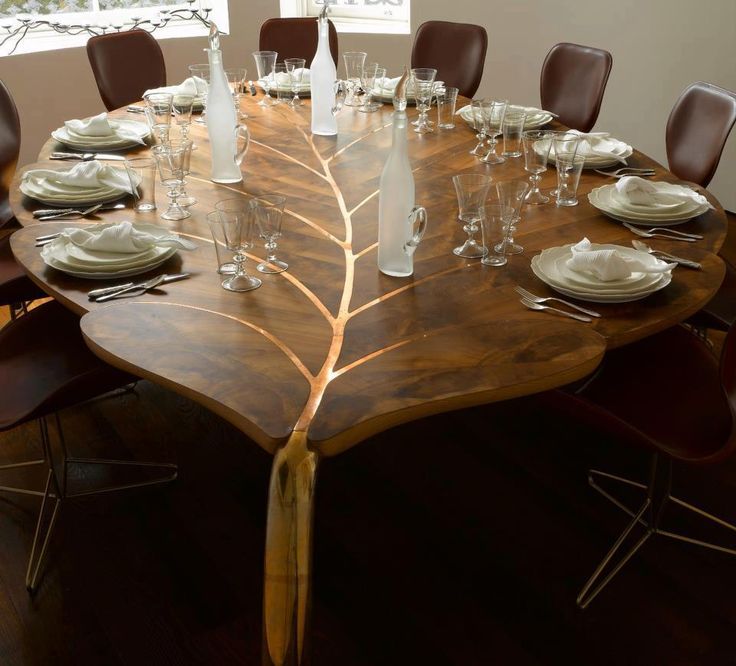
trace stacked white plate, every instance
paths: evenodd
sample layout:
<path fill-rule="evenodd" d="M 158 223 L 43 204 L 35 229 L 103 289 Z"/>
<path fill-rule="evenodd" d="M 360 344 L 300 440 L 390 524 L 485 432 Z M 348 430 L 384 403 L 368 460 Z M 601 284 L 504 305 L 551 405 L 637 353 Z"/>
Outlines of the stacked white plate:
<path fill-rule="evenodd" d="M 533 273 L 549 286 L 564 295 L 581 300 L 599 303 L 621 303 L 640 300 L 665 287 L 670 283 L 672 278 L 671 271 L 656 273 L 634 272 L 628 277 L 620 280 L 601 281 L 592 273 L 574 271 L 567 267 L 567 262 L 572 256 L 572 244 L 559 247 L 546 249 L 540 254 L 532 258 L 531 265 Z M 615 249 L 621 256 L 634 258 L 651 266 L 660 266 L 665 264 L 650 254 L 622 246 L 607 244 L 591 244 L 591 250 Z"/>
<path fill-rule="evenodd" d="M 528 107 L 513 105 L 509 105 L 508 110 L 515 112 L 526 112 L 527 116 L 524 127 L 525 130 L 530 130 L 537 129 L 547 124 L 553 119 L 553 115 L 546 111 L 538 109 L 534 107 Z M 469 124 L 471 128 L 475 127 L 471 105 L 465 105 L 455 113 L 459 115 Z"/>
<path fill-rule="evenodd" d="M 114 201 L 129 193 L 125 190 L 109 185 L 101 185 L 89 188 L 83 187 L 77 187 L 57 182 L 43 176 L 35 176 L 33 171 L 28 171 L 20 184 L 20 189 L 23 194 L 47 205 L 61 207 L 81 207 Z M 122 174 L 127 180 L 127 173 L 123 168 Z"/>
<path fill-rule="evenodd" d="M 644 226 L 672 226 L 681 224 L 707 211 L 710 207 L 707 202 L 703 203 L 686 196 L 679 201 L 638 204 L 632 203 L 616 189 L 615 183 L 594 189 L 588 195 L 589 203 L 608 216 L 616 220 Z M 685 189 L 690 189 L 683 186 L 676 186 Z"/>
<path fill-rule="evenodd" d="M 577 154 L 585 156 L 584 168 L 598 169 L 618 164 L 624 166 L 624 160 L 633 154 L 633 147 L 613 137 L 608 137 L 595 140 L 595 146 L 596 152 L 592 152 L 590 148 L 590 144 L 588 140 L 581 141 Z M 550 150 L 549 157 L 550 162 L 555 163 L 555 154 L 554 145 L 552 145 Z"/>
<path fill-rule="evenodd" d="M 272 77 L 270 90 L 271 94 L 275 94 L 278 91 L 292 91 L 292 85 L 287 75 L 278 75 Z M 311 86 L 309 78 L 310 74 L 308 69 L 305 69 L 303 76 L 307 78 L 299 83 L 297 88 L 300 97 L 310 96 L 311 91 Z M 259 79 L 256 83 L 265 90 L 264 79 Z"/>
<path fill-rule="evenodd" d="M 401 77 L 394 79 L 384 79 L 387 81 L 394 81 L 393 85 L 380 87 L 374 87 L 371 93 L 374 101 L 379 101 L 383 103 L 392 103 L 395 91 L 395 85 Z M 445 88 L 443 81 L 435 81 L 433 92 L 433 96 L 444 94 Z M 406 92 L 408 105 L 416 105 L 416 100 L 410 82 Z"/>
<path fill-rule="evenodd" d="M 91 136 L 79 134 L 65 126 L 60 127 L 50 133 L 53 138 L 71 148 L 84 151 L 117 150 L 138 146 L 150 135 L 150 129 L 147 124 L 127 119 L 110 119 L 109 123 L 113 130 L 112 134 L 104 136 Z"/>
<path fill-rule="evenodd" d="M 120 253 L 96 251 L 83 248 L 64 238 L 60 238 L 42 247 L 41 254 L 44 262 L 51 267 L 73 276 L 88 279 L 117 279 L 146 272 L 162 264 L 177 252 L 177 248 L 153 246 L 138 253 Z M 170 230 L 150 224 L 137 224 L 136 228 L 141 231 L 157 235 L 171 235 Z"/>

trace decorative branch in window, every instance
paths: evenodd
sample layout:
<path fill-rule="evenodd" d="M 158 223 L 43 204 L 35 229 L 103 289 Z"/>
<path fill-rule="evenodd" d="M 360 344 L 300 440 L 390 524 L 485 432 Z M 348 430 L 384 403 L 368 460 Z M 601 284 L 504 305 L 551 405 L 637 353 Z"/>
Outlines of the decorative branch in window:
<path fill-rule="evenodd" d="M 141 29 L 152 32 L 165 26 L 172 21 L 198 21 L 209 28 L 208 17 L 213 8 L 199 0 L 105 0 L 0 0 L 0 50 L 8 49 L 7 55 L 12 54 L 29 31 L 42 31 L 73 35 L 87 34 L 93 36 L 124 30 Z M 145 15 L 138 16 L 128 11 L 126 16 L 117 15 L 114 10 L 131 10 L 144 9 Z M 63 21 L 64 15 L 68 15 L 69 21 Z"/>
<path fill-rule="evenodd" d="M 410 0 L 307 0 L 308 14 L 317 14 L 325 3 L 330 4 L 330 15 L 335 17 L 373 19 L 379 20 L 384 19 L 393 21 L 400 20 L 408 20 Z"/>

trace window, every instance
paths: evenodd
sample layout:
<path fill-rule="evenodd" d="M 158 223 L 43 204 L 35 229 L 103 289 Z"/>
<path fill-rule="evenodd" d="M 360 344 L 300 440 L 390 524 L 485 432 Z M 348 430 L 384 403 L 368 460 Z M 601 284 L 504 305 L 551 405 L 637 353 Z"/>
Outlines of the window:
<path fill-rule="evenodd" d="M 229 29 L 227 0 L 0 0 L 0 56 L 11 53 L 22 53 L 82 46 L 92 34 L 128 29 L 137 21 L 150 21 L 140 27 L 149 31 L 155 29 L 156 38 L 185 37 L 204 35 L 208 32 L 206 26 L 195 17 L 191 19 L 191 12 L 196 11 L 216 22 L 222 32 L 227 33 Z M 13 34 L 23 20 L 38 20 L 49 23 Z M 66 31 L 62 26 L 81 26 L 77 29 Z"/>
<path fill-rule="evenodd" d="M 374 32 L 383 33 L 406 34 L 410 33 L 410 0 L 281 0 L 282 16 L 317 16 L 327 1 L 330 6 L 329 16 L 340 32 Z"/>

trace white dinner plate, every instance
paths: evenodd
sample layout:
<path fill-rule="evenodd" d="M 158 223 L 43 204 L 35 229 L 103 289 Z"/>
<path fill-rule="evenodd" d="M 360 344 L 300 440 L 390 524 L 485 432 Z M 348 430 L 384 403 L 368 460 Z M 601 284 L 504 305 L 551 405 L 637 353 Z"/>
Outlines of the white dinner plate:
<path fill-rule="evenodd" d="M 652 209 L 647 212 L 636 212 L 633 208 L 622 209 L 611 199 L 610 192 L 616 185 L 607 185 L 592 190 L 588 195 L 589 202 L 596 208 L 613 219 L 624 222 L 628 222 L 643 226 L 674 226 L 685 222 L 706 212 L 710 208 L 706 202 L 702 204 L 693 200 L 686 202 L 683 208 L 670 211 L 657 209 Z"/>
<path fill-rule="evenodd" d="M 62 126 L 51 132 L 53 138 L 69 147 L 80 150 L 119 150 L 141 145 L 139 142 L 116 135 L 112 135 L 108 137 L 88 137 L 82 136 Z M 123 128 L 143 141 L 150 136 L 150 129 L 147 124 L 127 119 L 110 120 L 111 126 Z"/>
<path fill-rule="evenodd" d="M 618 164 L 625 165 L 622 161 L 631 156 L 634 152 L 633 147 L 621 141 L 614 139 L 610 139 L 615 143 L 616 147 L 611 152 L 611 156 L 590 154 L 585 156 L 584 168 L 589 169 L 596 169 L 608 167 Z M 554 145 L 552 145 L 549 154 L 549 160 L 553 165 L 555 162 L 555 156 Z"/>
<path fill-rule="evenodd" d="M 85 279 L 103 280 L 110 279 L 117 279 L 141 274 L 158 267 L 176 253 L 176 248 L 166 248 L 168 252 L 153 263 L 131 268 L 114 271 L 95 272 L 89 271 L 79 270 L 61 263 L 50 257 L 48 258 L 44 257 L 44 262 L 49 266 L 69 275 Z"/>
<path fill-rule="evenodd" d="M 524 127 L 525 130 L 531 130 L 540 128 L 552 121 L 553 115 L 543 110 L 533 109 L 533 112 L 527 116 Z M 455 114 L 459 116 L 474 129 L 474 122 L 472 114 L 472 110 L 470 104 L 460 108 Z M 527 107 L 512 105 L 509 108 L 514 111 L 529 110 L 533 107 Z"/>
<path fill-rule="evenodd" d="M 20 184 L 20 191 L 27 196 L 44 204 L 55 207 L 66 207 L 64 206 L 78 207 L 88 205 L 110 203 L 128 195 L 129 193 L 113 189 L 105 193 L 91 195 L 83 190 L 78 196 L 71 194 L 67 196 L 51 196 L 32 190 L 26 182 Z"/>

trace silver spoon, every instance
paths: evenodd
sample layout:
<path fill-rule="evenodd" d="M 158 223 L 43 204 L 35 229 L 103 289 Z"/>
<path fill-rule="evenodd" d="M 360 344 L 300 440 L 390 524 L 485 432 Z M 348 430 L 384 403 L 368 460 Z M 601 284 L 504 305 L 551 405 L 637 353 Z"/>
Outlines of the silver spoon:
<path fill-rule="evenodd" d="M 661 238 L 670 240 L 674 240 L 686 242 L 696 242 L 697 239 L 680 235 L 674 235 L 659 233 L 653 233 L 650 231 L 645 231 L 639 228 L 632 226 L 627 223 L 623 223 L 624 228 L 625 227 L 635 234 L 645 238 Z"/>
<path fill-rule="evenodd" d="M 673 255 L 662 251 L 656 250 L 647 245 L 645 242 L 637 240 L 632 240 L 632 246 L 636 249 L 653 255 L 668 261 L 677 263 L 684 266 L 695 269 L 700 269 L 703 267 L 700 263 Z"/>

